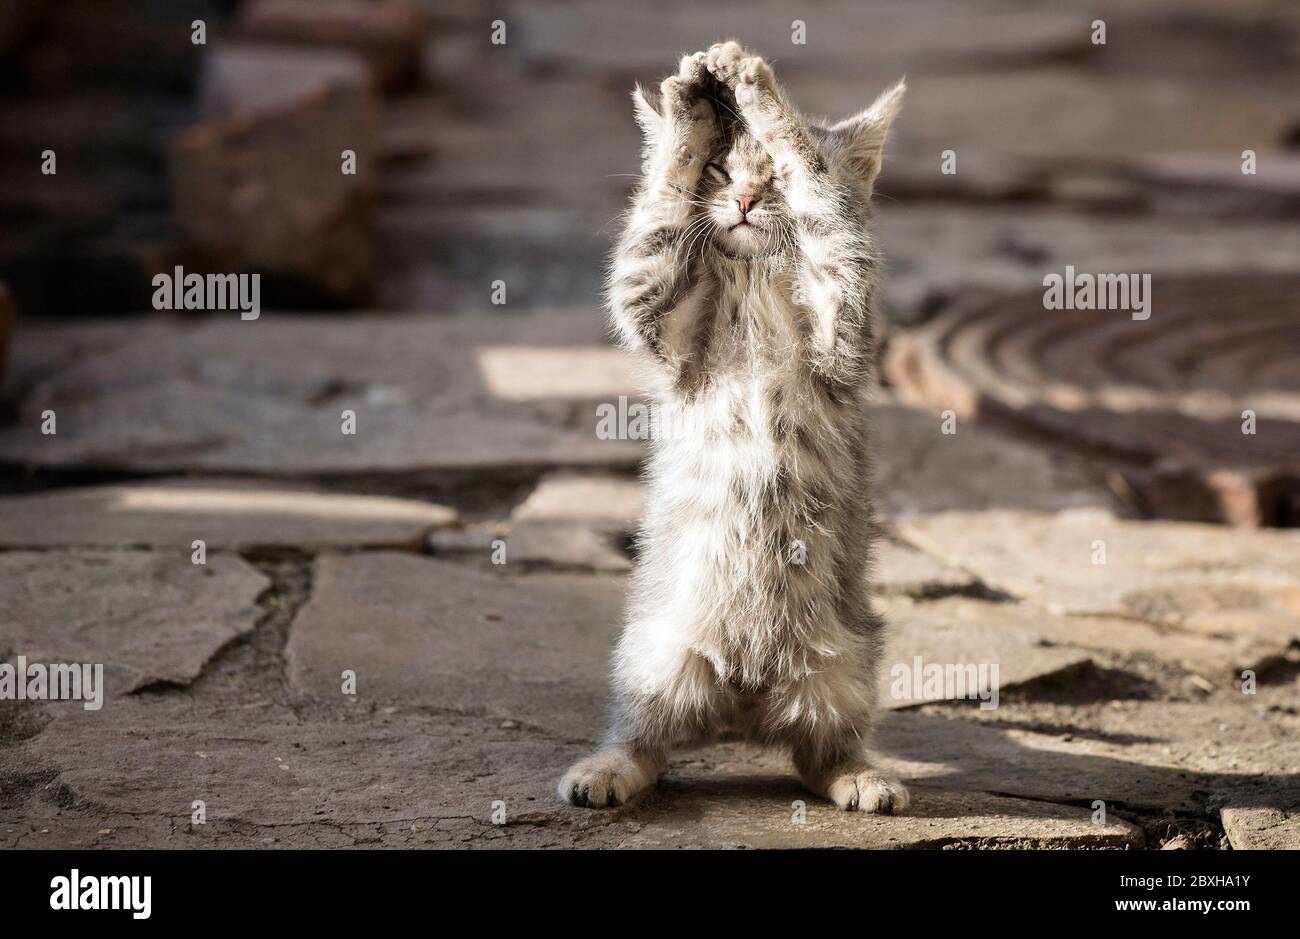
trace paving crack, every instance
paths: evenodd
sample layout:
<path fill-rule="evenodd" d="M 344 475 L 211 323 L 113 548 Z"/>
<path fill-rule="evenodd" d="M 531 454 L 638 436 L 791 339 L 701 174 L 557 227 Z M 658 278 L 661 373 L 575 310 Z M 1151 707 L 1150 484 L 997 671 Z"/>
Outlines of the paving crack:
<path fill-rule="evenodd" d="M 136 695 L 163 694 L 182 692 L 198 696 L 237 697 L 244 700 L 269 695 L 278 704 L 293 709 L 293 699 L 286 672 L 285 651 L 292 623 L 311 596 L 313 555 L 296 548 L 262 548 L 239 551 L 239 556 L 266 576 L 271 582 L 255 600 L 261 612 L 252 630 L 225 643 L 205 662 L 199 674 L 184 686 L 171 682 L 155 682 L 134 691 Z"/>

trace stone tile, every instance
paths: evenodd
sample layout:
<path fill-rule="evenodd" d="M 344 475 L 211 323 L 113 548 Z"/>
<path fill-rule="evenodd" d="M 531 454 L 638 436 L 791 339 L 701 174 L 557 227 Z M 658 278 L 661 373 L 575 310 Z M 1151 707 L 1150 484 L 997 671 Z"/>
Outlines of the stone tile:
<path fill-rule="evenodd" d="M 616 545 L 615 534 L 605 528 L 591 525 L 524 521 L 513 526 L 507 540 L 508 563 L 553 568 L 601 572 L 624 573 L 632 569 L 632 562 Z"/>
<path fill-rule="evenodd" d="M 978 574 L 988 584 L 1062 614 L 1125 616 L 1206 635 L 1230 635 L 1271 644 L 1277 656 L 1300 636 L 1300 535 L 1280 530 L 1252 531 L 1198 523 L 1122 521 L 1099 511 L 1079 511 L 1054 514 L 1000 511 L 975 513 L 953 512 L 899 519 L 899 535 L 926 552 Z M 1105 564 L 1092 563 L 1100 544 L 1104 544 Z"/>
<path fill-rule="evenodd" d="M 156 318 L 103 328 L 41 323 L 19 335 L 14 357 L 21 361 L 29 344 L 56 366 L 19 403 L 17 420 L 0 433 L 0 460 L 36 467 L 87 466 L 152 472 L 251 472 L 271 475 L 465 471 L 506 467 L 572 465 L 632 467 L 641 451 L 637 442 L 597 439 L 595 411 L 570 400 L 504 401 L 486 387 L 471 350 L 510 344 L 531 348 L 598 343 L 604 332 L 603 318 L 591 311 L 508 316 L 284 315 L 264 311 L 260 320 L 243 322 L 234 312 L 195 322 Z M 58 435 L 40 434 L 40 413 L 49 406 L 58 414 Z M 356 413 L 356 435 L 341 433 L 345 409 Z"/>
<path fill-rule="evenodd" d="M 883 369 L 900 401 L 939 413 L 951 411 L 958 421 L 986 420 L 1059 448 L 1092 454 L 1099 466 L 1115 466 L 1151 515 L 1184 520 L 1222 522 L 1244 527 L 1286 523 L 1288 497 L 1300 498 L 1294 479 L 1300 471 L 1300 387 L 1295 386 L 1293 344 L 1300 335 L 1292 310 L 1300 301 L 1300 277 L 1242 273 L 1159 277 L 1159 312 L 1143 323 L 1107 310 L 1057 311 L 1045 316 L 1043 289 L 962 304 L 923 328 L 893 337 Z M 1224 309 L 1254 309 L 1248 321 L 1223 316 Z M 1259 427 L 1243 434 L 1242 416 L 1258 415 Z"/>
<path fill-rule="evenodd" d="M 1232 848 L 1238 850 L 1300 850 L 1300 799 L 1291 811 L 1269 808 L 1249 808 L 1225 807 L 1219 815 Z"/>
<path fill-rule="evenodd" d="M 873 409 L 869 445 L 875 464 L 875 496 L 881 512 L 890 517 L 960 508 L 1020 507 L 1048 510 L 1080 506 L 1116 507 L 1117 501 L 1084 465 L 968 422 L 960 425 L 956 434 L 942 433 L 942 418 L 883 400 Z"/>
<path fill-rule="evenodd" d="M 1010 726 L 898 712 L 884 719 L 879 742 L 886 761 L 911 783 L 915 802 L 904 817 L 876 818 L 839 812 L 802 790 L 785 755 L 733 743 L 677 752 L 657 791 L 615 813 L 593 813 L 556 804 L 552 790 L 559 773 L 590 745 L 522 719 L 429 706 L 419 699 L 372 707 L 299 700 L 292 709 L 260 698 L 215 706 L 186 695 L 127 698 L 97 715 L 50 707 L 46 725 L 5 746 L 11 771 L 1 805 L 22 807 L 0 822 L 0 843 L 23 846 L 252 847 L 280 846 L 555 847 L 905 846 L 1141 847 L 1141 835 L 1122 820 L 1131 810 L 1197 812 L 1215 796 L 1244 807 L 1267 808 L 1296 757 L 1262 721 L 1216 730 L 1207 725 L 1218 718 L 1201 705 L 1145 702 L 1104 714 L 1097 739 L 1064 739 Z M 1090 823 L 1092 798 L 1104 798 L 1114 807 L 1103 827 Z M 187 823 L 196 797 L 207 802 L 208 825 L 191 828 Z M 504 802 L 509 824 L 498 828 L 490 819 L 496 801 Z M 792 823 L 796 799 L 806 803 L 805 825 Z M 52 785 L 64 802 L 55 813 L 45 791 Z M 18 817 L 32 827 L 14 830 Z"/>
<path fill-rule="evenodd" d="M 1158 627 L 1132 618 L 1102 615 L 1062 616 L 1027 603 L 998 603 L 964 597 L 946 597 L 916 605 L 904 600 L 885 601 L 881 608 L 891 623 L 929 619 L 953 629 L 1000 632 L 1036 638 L 1039 642 L 1081 650 L 1094 650 L 1115 655 L 1141 655 L 1163 660 L 1196 672 L 1225 687 L 1237 684 L 1242 668 L 1262 669 L 1278 654 L 1274 644 L 1253 642 L 1249 637 L 1220 637 Z"/>
<path fill-rule="evenodd" d="M 1155 283 L 1161 275 L 1189 272 L 1220 273 L 1251 271 L 1294 273 L 1293 259 L 1300 251 L 1300 229 L 1286 220 L 1230 220 L 1183 213 L 1176 216 L 1086 216 L 1055 207 L 885 205 L 878 210 L 876 225 L 888 264 L 884 285 L 885 308 L 891 321 L 916 322 L 955 299 L 980 290 L 998 293 L 1041 290 L 1044 275 L 1070 264 L 1080 271 L 1150 272 Z M 888 188 L 888 166 L 881 187 Z"/>
<path fill-rule="evenodd" d="M 1273 738 L 1236 744 L 1229 734 L 1215 734 L 1219 739 L 1208 746 L 1203 731 L 1198 739 L 1174 725 L 1199 712 L 1199 728 L 1216 720 L 1200 705 L 1171 708 L 1163 701 L 1141 708 L 1142 721 L 1129 720 L 1121 728 L 1050 735 L 1026 728 L 987 721 L 964 720 L 907 711 L 892 712 L 875 738 L 884 765 L 915 784 L 948 789 L 975 790 L 1062 803 L 1090 805 L 1093 799 L 1142 811 L 1202 813 L 1211 799 L 1259 807 L 1275 804 L 1280 794 L 1295 785 L 1300 749 L 1294 742 Z M 999 712 L 993 712 L 995 720 L 1007 719 Z"/>
<path fill-rule="evenodd" d="M 609 658 L 622 621 L 623 586 L 613 579 L 541 573 L 523 578 L 405 554 L 376 552 L 356 555 L 319 557 L 315 563 L 312 598 L 295 619 L 285 653 L 291 682 L 301 693 L 347 706 L 340 689 L 344 669 L 355 670 L 360 701 L 441 708 L 523 721 L 571 736 L 594 738 L 602 731 L 606 715 Z"/>
<path fill-rule="evenodd" d="M 942 563 L 924 553 L 891 540 L 881 538 L 873 546 L 873 569 L 869 580 L 874 596 L 901 596 L 927 598 L 972 592 L 980 588 L 978 579 L 962 570 Z"/>
<path fill-rule="evenodd" d="M 426 539 L 425 545 L 428 552 L 437 557 L 477 557 L 482 560 L 490 560 L 494 550 L 494 543 L 500 540 L 504 541 L 509 534 L 509 524 L 495 520 L 494 522 L 476 523 L 460 528 L 441 529 L 430 532 Z"/>
<path fill-rule="evenodd" d="M 170 552 L 122 551 L 11 551 L 0 553 L 0 594 L 6 598 L 0 625 L 0 648 L 10 659 L 23 654 L 30 663 L 102 663 L 106 693 L 103 711 L 118 706 L 122 694 L 156 683 L 184 685 L 196 679 L 207 661 L 225 644 L 252 631 L 261 613 L 256 601 L 270 580 L 238 557 L 210 553 L 206 565 L 192 565 L 187 545 Z"/>
<path fill-rule="evenodd" d="M 732 744 L 683 754 L 674 759 L 657 790 L 614 813 L 594 813 L 561 805 L 553 798 L 554 781 L 586 745 L 555 741 L 529 727 L 480 716 L 428 713 L 406 706 L 372 712 L 324 714 L 252 701 L 231 712 L 171 697 L 148 700 L 128 699 L 96 725 L 89 716 L 58 712 L 43 730 L 17 744 L 7 798 L 22 811 L 0 824 L 0 843 L 25 847 L 341 847 L 762 847 L 1139 847 L 1142 833 L 1112 813 L 1106 825 L 1092 825 L 1089 809 L 930 785 L 913 786 L 914 803 L 906 815 L 884 818 L 841 812 L 802 789 L 784 758 Z M 53 778 L 64 804 L 55 813 L 39 793 Z M 207 825 L 189 825 L 194 799 L 205 801 Z M 507 825 L 491 824 L 496 806 L 505 808 Z M 804 802 L 804 823 L 794 823 L 795 800 Z M 229 722 L 238 719 L 240 732 L 232 737 Z"/>
<path fill-rule="evenodd" d="M 621 350 L 603 346 L 542 348 L 517 346 L 482 346 L 475 352 L 484 383 L 490 392 L 498 398 L 523 401 L 548 398 L 615 399 L 635 386 L 630 360 Z"/>
<path fill-rule="evenodd" d="M 1090 664 L 1089 656 L 1081 650 L 1049 646 L 1033 630 L 999 629 L 946 615 L 952 604 L 895 601 L 883 606 L 889 625 L 889 639 L 880 674 L 879 700 L 884 708 L 911 708 L 928 700 L 963 699 L 980 702 L 978 707 L 997 708 L 1000 692 L 1045 678 L 1066 676 Z M 924 678 L 926 666 L 953 667 L 954 683 L 939 682 L 932 688 Z M 995 608 L 1004 604 L 982 603 L 986 607 Z"/>
<path fill-rule="evenodd" d="M 515 521 L 580 521 L 610 523 L 630 529 L 639 519 L 644 509 L 645 487 L 639 480 L 625 477 L 597 476 L 568 474 L 554 474 L 543 477 L 535 490 L 511 513 Z"/>
<path fill-rule="evenodd" d="M 509 562 L 557 568 L 607 572 L 628 572 L 633 565 L 620 546 L 639 521 L 643 506 L 644 486 L 634 478 L 561 473 L 544 476 L 535 489 L 511 514 L 509 521 L 499 527 L 510 529 L 506 537 Z"/>
<path fill-rule="evenodd" d="M 445 506 L 408 499 L 338 494 L 270 485 L 236 479 L 190 478 L 180 480 L 57 489 L 40 493 L 0 498 L 0 547 L 153 547 L 189 552 L 192 540 L 202 539 L 209 550 L 239 550 L 254 546 L 286 546 L 308 551 L 329 547 L 418 546 L 427 531 L 455 524 L 458 515 Z"/>
<path fill-rule="evenodd" d="M 553 800 L 553 784 L 577 750 L 528 729 L 502 727 L 500 719 L 420 713 L 414 708 L 391 711 L 321 714 L 253 700 L 232 709 L 209 709 L 172 696 L 150 700 L 130 699 L 97 715 L 58 714 L 42 731 L 9 751 L 18 770 L 6 795 L 25 799 L 23 811 L 11 818 L 43 819 L 58 845 L 92 834 L 71 820 L 88 817 L 101 824 L 117 815 L 122 825 L 117 841 L 152 847 L 384 846 L 473 847 L 486 842 L 568 846 L 582 839 L 560 817 L 564 807 Z M 55 818 L 48 818 L 48 797 L 39 794 L 52 777 L 66 804 Z M 504 803 L 511 826 L 501 831 L 490 822 L 497 799 Z M 206 803 L 207 825 L 190 826 L 192 802 L 198 798 Z M 617 829 L 593 832 L 592 842 L 607 843 Z M 547 838 L 536 838 L 538 826 L 557 822 Z M 41 845 L 32 834 L 22 846 Z"/>
<path fill-rule="evenodd" d="M 671 771 L 659 791 L 625 812 L 640 826 L 636 833 L 618 843 L 620 848 L 849 848 L 872 849 L 963 847 L 1070 848 L 1134 848 L 1143 846 L 1142 832 L 1120 818 L 1111 817 L 1105 825 L 1093 825 L 1089 811 L 1072 806 L 1046 804 L 977 792 L 956 792 L 919 787 L 913 790 L 913 804 L 903 816 L 886 817 L 844 812 L 804 791 L 795 778 L 769 778 Z M 797 821 L 797 802 L 803 802 L 802 821 Z"/>

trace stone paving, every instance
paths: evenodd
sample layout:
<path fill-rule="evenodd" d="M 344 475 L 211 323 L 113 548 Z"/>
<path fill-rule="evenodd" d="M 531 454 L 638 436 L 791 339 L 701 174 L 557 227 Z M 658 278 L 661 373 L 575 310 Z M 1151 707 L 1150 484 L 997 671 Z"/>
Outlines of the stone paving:
<path fill-rule="evenodd" d="M 229 397 L 192 395 L 195 334 L 219 327 L 161 320 L 147 325 L 148 356 L 108 328 L 40 326 L 19 333 L 16 363 L 55 362 L 19 406 L 21 415 L 56 406 L 60 433 L 44 437 L 17 424 L 0 435 L 7 458 L 45 473 L 85 467 L 149 477 L 0 496 L 0 653 L 42 662 L 104 662 L 104 707 L 90 712 L 77 702 L 0 701 L 0 837 L 7 846 L 814 846 L 1295 847 L 1300 806 L 1300 715 L 1296 695 L 1300 543 L 1292 533 L 1125 519 L 1130 509 L 1082 462 L 971 425 L 946 436 L 939 419 L 883 399 L 874 407 L 885 513 L 872 589 L 894 626 L 886 671 L 922 662 L 998 663 L 996 709 L 941 688 L 935 700 L 903 699 L 882 683 L 881 758 L 914 785 L 915 809 L 890 820 L 839 813 L 802 792 L 782 756 L 731 743 L 676 754 L 656 794 L 605 816 L 554 803 L 553 779 L 602 732 L 607 674 L 643 491 L 632 470 L 640 443 L 597 439 L 593 399 L 632 390 L 598 368 L 589 387 L 536 384 L 527 398 L 493 386 L 479 348 L 501 348 L 497 322 L 370 315 L 367 328 L 388 357 L 382 372 L 366 373 L 354 321 L 267 317 L 268 339 L 223 345 Z M 519 442 L 497 432 L 550 418 L 586 445 L 555 459 L 511 462 Z M 277 446 L 266 425 L 236 421 L 240 394 L 271 396 L 278 383 L 282 410 L 307 424 Z M 362 403 L 354 455 L 331 456 L 340 408 L 374 399 L 380 385 L 397 416 L 371 420 Z M 485 453 L 472 482 L 449 487 L 452 506 L 413 493 L 465 453 Z M 440 382 L 423 367 L 441 344 L 409 338 L 460 329 L 459 383 Z M 310 368 L 270 370 L 276 342 L 325 350 Z M 426 418 L 473 430 L 477 439 L 427 439 L 409 428 Z M 191 418 L 151 424 L 145 402 L 166 399 Z M 143 429 L 151 444 L 120 445 L 110 426 Z M 322 399 L 309 391 L 338 375 L 353 383 Z M 575 370 L 598 348 L 568 344 Z M 1253 695 L 1240 689 L 1243 668 L 1258 673 Z M 207 824 L 191 824 L 194 800 L 204 802 Z M 1106 565 L 1093 564 L 1096 541 L 1106 542 Z M 203 540 L 207 563 L 194 564 L 194 541 Z"/>
<path fill-rule="evenodd" d="M 744 38 L 773 53 L 796 98 L 815 110 L 846 114 L 904 71 L 913 89 L 884 177 L 879 228 L 890 261 L 885 305 L 896 350 L 962 299 L 1022 297 L 1062 266 L 1186 274 L 1293 273 L 1300 251 L 1293 86 L 1255 52 L 1263 42 L 1283 62 L 1300 34 L 1294 5 L 1258 0 L 1234 5 L 1098 2 L 1112 37 L 1104 49 L 1088 42 L 1090 12 L 939 0 L 872 8 L 871 31 L 849 0 L 810 11 L 808 47 L 792 46 L 780 3 L 662 4 L 612 17 L 601 2 L 498 3 L 513 38 L 486 57 L 484 17 L 470 5 L 433 5 L 422 80 L 379 103 L 385 156 L 375 176 L 374 306 L 342 314 L 265 308 L 256 322 L 216 313 L 87 320 L 20 318 L 0 395 L 0 662 L 103 663 L 102 703 L 0 700 L 0 847 L 377 847 L 1300 848 L 1300 541 L 1293 528 L 1240 528 L 1168 519 L 1112 464 L 1026 429 L 962 411 L 954 434 L 902 374 L 871 405 L 880 520 L 870 591 L 894 628 L 882 674 L 879 759 L 911 785 L 914 804 L 898 818 L 841 813 L 802 790 L 784 756 L 730 741 L 675 753 L 655 792 L 608 814 L 557 803 L 554 782 L 600 736 L 608 703 L 607 672 L 644 502 L 640 440 L 602 438 L 597 408 L 636 401 L 634 380 L 596 309 L 600 264 L 637 158 L 626 88 L 661 73 L 674 54 L 753 22 Z M 265 68 L 289 84 L 318 67 L 355 83 L 356 67 L 215 49 L 198 94 L 218 121 L 236 103 L 261 108 Z M 399 57 L 365 59 L 385 86 L 403 83 L 412 47 L 400 18 L 368 38 Z M 923 662 L 998 666 L 969 683 L 901 691 Z M 1246 145 L 1261 152 L 1260 182 L 1231 172 Z M 938 152 L 960 141 L 958 174 L 937 174 Z M 297 29 L 244 13 L 246 31 Z M 510 303 L 489 305 L 490 282 L 507 281 Z M 39 139 L 30 116 L 13 122 L 15 137 Z"/>

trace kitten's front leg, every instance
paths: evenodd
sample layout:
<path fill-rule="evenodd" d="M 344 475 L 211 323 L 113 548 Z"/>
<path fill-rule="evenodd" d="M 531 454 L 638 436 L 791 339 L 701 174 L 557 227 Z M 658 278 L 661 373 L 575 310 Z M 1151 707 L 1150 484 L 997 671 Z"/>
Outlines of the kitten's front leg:
<path fill-rule="evenodd" d="M 629 344 L 645 349 L 669 366 L 675 377 L 692 362 L 697 335 L 696 324 L 706 307 L 707 284 L 703 281 L 698 249 L 705 238 L 708 221 L 699 211 L 698 187 L 704 166 L 719 144 L 720 132 L 706 92 L 712 80 L 705 67 L 703 52 L 682 59 L 678 73 L 662 82 L 660 110 L 639 99 L 642 120 L 652 137 L 642 185 L 636 196 L 628 224 L 616 250 L 608 291 L 614 319 Z"/>
<path fill-rule="evenodd" d="M 705 63 L 705 53 L 699 52 L 682 58 L 677 73 L 665 79 L 660 86 L 660 105 L 664 125 L 656 133 L 654 153 L 645 167 L 644 188 L 635 208 L 656 220 L 665 223 L 683 223 L 692 215 L 698 200 L 694 197 L 705 166 L 720 142 L 720 128 L 707 95 L 711 79 Z"/>
<path fill-rule="evenodd" d="M 750 133 L 763 144 L 772 158 L 775 169 L 787 182 L 787 198 L 796 211 L 823 212 L 831 207 L 824 203 L 834 194 L 826 191 L 830 182 L 813 138 L 796 111 L 783 95 L 768 64 L 759 56 L 749 54 L 735 41 L 713 44 L 706 54 L 706 66 L 715 77 L 733 91 L 740 113 Z"/>

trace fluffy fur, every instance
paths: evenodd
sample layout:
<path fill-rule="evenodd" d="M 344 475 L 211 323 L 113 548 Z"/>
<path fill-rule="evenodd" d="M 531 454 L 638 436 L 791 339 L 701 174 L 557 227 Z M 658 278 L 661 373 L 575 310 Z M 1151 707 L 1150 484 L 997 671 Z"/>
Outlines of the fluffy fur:
<path fill-rule="evenodd" d="M 884 628 L 865 595 L 872 529 L 864 400 L 874 360 L 872 301 L 880 262 L 869 228 L 869 203 L 887 130 L 904 93 L 901 83 L 858 116 L 827 127 L 808 123 L 792 108 L 763 60 L 730 41 L 682 59 L 677 74 L 663 81 L 657 103 L 639 88 L 633 97 L 645 138 L 643 177 L 613 262 L 607 296 L 621 341 L 640 364 L 660 422 L 648 464 L 648 509 L 629 595 L 628 618 L 614 660 L 615 717 L 604 747 L 569 770 L 559 785 L 560 798 L 591 807 L 618 805 L 654 783 L 671 747 L 735 730 L 754 741 L 787 747 L 806 786 L 844 808 L 886 814 L 906 807 L 907 790 L 871 769 L 868 752 Z"/>

